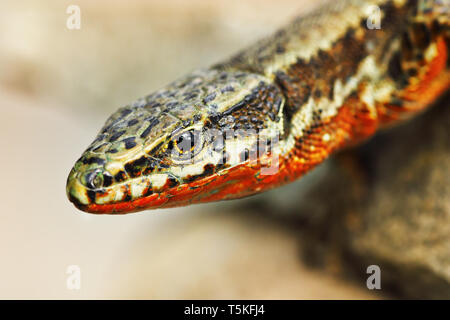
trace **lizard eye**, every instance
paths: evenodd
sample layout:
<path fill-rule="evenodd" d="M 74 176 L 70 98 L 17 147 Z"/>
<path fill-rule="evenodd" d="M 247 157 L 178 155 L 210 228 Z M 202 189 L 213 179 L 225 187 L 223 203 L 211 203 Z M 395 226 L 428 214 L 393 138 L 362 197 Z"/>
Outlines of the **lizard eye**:
<path fill-rule="evenodd" d="M 191 159 L 201 151 L 202 145 L 202 136 L 201 132 L 197 130 L 191 129 L 191 130 L 183 132 L 174 136 L 170 142 L 168 147 L 172 149 L 172 155 L 176 158 L 187 159 Z"/>

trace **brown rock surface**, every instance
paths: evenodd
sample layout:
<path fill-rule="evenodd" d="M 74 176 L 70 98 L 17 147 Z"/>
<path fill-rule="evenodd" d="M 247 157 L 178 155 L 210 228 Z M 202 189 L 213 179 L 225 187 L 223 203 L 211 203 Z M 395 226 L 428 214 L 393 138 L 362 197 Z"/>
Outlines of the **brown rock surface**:
<path fill-rule="evenodd" d="M 258 199 L 260 206 L 273 213 L 281 200 L 285 219 L 298 220 L 302 236 L 303 255 L 310 264 L 323 267 L 339 274 L 352 277 L 367 278 L 366 267 L 373 264 L 381 267 L 382 291 L 390 293 L 397 297 L 416 298 L 450 298 L 450 125 L 450 111 L 447 97 L 425 113 L 406 123 L 381 133 L 372 140 L 356 149 L 343 152 L 321 166 L 303 181 L 269 195 L 269 201 Z M 294 199 L 295 188 L 300 191 Z M 279 193 L 285 194 L 280 199 Z M 288 198 L 297 200 L 292 202 Z"/>

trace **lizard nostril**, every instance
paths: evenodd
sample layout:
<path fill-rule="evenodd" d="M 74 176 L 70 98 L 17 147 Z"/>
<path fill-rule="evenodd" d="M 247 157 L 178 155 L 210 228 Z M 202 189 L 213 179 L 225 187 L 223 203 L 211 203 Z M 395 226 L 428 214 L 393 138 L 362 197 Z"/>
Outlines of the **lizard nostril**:
<path fill-rule="evenodd" d="M 98 189 L 103 187 L 104 177 L 103 179 L 103 174 L 100 170 L 96 170 L 92 172 L 91 172 L 86 175 L 86 186 L 92 189 Z"/>

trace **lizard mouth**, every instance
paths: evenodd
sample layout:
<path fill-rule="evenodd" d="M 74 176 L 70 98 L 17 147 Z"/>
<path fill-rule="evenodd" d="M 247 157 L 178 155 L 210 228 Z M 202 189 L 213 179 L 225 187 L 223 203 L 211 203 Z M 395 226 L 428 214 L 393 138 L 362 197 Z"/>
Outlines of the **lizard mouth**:
<path fill-rule="evenodd" d="M 87 204 L 80 202 L 79 197 L 75 192 L 68 191 L 68 196 L 70 200 L 79 209 L 86 212 L 98 214 L 123 214 L 136 212 L 149 209 L 169 208 L 201 203 L 223 200 L 228 200 L 245 197 L 274 187 L 281 183 L 279 179 L 280 175 L 261 175 L 261 164 L 253 165 L 248 160 L 248 162 L 226 169 L 218 173 L 199 178 L 192 182 L 175 185 L 166 184 L 161 190 L 133 200 L 101 204 L 93 202 Z M 71 191 L 71 186 L 67 189 Z"/>

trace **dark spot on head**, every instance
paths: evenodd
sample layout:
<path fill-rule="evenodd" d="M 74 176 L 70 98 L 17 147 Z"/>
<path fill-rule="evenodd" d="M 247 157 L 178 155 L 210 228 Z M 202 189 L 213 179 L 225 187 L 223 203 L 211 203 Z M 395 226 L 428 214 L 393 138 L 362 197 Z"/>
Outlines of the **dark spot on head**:
<path fill-rule="evenodd" d="M 407 70 L 407 72 L 410 77 L 413 77 L 417 76 L 418 72 L 416 68 L 411 68 Z"/>
<path fill-rule="evenodd" d="M 177 102 L 169 102 L 171 103 L 167 103 L 166 106 L 168 108 L 172 108 L 176 107 L 179 103 Z"/>
<path fill-rule="evenodd" d="M 402 107 L 404 105 L 404 101 L 400 99 L 397 97 L 392 97 L 389 103 L 391 106 Z"/>
<path fill-rule="evenodd" d="M 158 164 L 160 168 L 166 169 L 170 167 L 171 166 L 163 162 L 159 162 Z"/>
<path fill-rule="evenodd" d="M 314 92 L 314 96 L 317 98 L 321 98 L 322 94 L 321 90 L 320 89 L 316 89 Z"/>
<path fill-rule="evenodd" d="M 126 149 L 130 149 L 136 146 L 137 145 L 135 141 L 135 137 L 131 137 L 124 139 L 121 141 L 125 143 L 125 147 Z"/>
<path fill-rule="evenodd" d="M 285 52 L 285 48 L 280 44 L 278 43 L 276 47 L 276 53 L 281 54 Z"/>
<path fill-rule="evenodd" d="M 119 131 L 114 133 L 113 133 L 109 139 L 109 142 L 113 142 L 115 141 L 122 136 L 125 132 L 126 131 Z"/>
<path fill-rule="evenodd" d="M 281 97 L 278 97 L 275 102 L 274 105 L 274 109 L 275 113 L 278 113 L 280 110 L 281 105 L 282 101 Z"/>
<path fill-rule="evenodd" d="M 96 191 L 92 190 L 87 190 L 87 195 L 89 199 L 92 202 L 90 203 L 95 203 L 96 197 Z"/>
<path fill-rule="evenodd" d="M 132 126 L 138 123 L 139 121 L 137 119 L 133 119 L 128 122 L 128 126 Z"/>
<path fill-rule="evenodd" d="M 224 112 L 223 111 L 222 116 L 225 116 L 230 114 L 244 107 L 245 107 L 248 102 L 249 98 L 250 95 L 247 95 L 244 99 L 244 101 L 241 101 L 237 103 Z"/>
<path fill-rule="evenodd" d="M 234 92 L 234 88 L 230 85 L 227 85 L 227 86 L 222 89 L 221 88 L 221 93 L 232 92 Z"/>
<path fill-rule="evenodd" d="M 388 68 L 388 72 L 391 77 L 395 80 L 399 80 L 402 76 L 401 58 L 399 53 L 398 52 L 394 54 L 389 62 Z"/>
<path fill-rule="evenodd" d="M 401 48 L 403 57 L 407 60 L 411 60 L 413 57 L 412 58 L 413 47 L 411 39 L 409 34 L 410 33 L 405 31 L 402 36 L 401 41 Z"/>
<path fill-rule="evenodd" d="M 109 172 L 105 171 L 103 173 L 103 186 L 106 187 L 110 186 L 112 184 L 113 178 Z"/>
<path fill-rule="evenodd" d="M 187 93 L 185 96 L 184 101 L 189 101 L 197 97 L 197 94 L 195 93 Z"/>
<path fill-rule="evenodd" d="M 130 188 L 127 188 L 125 198 L 121 201 L 128 202 L 132 200 L 132 199 L 129 189 Z"/>
<path fill-rule="evenodd" d="M 149 126 L 141 133 L 140 137 L 142 138 L 146 138 L 150 132 L 152 127 L 153 126 Z"/>
<path fill-rule="evenodd" d="M 125 117 L 133 111 L 129 109 L 124 109 L 123 111 L 122 109 L 121 116 L 124 117 Z"/>
<path fill-rule="evenodd" d="M 151 117 L 145 120 L 151 121 L 148 127 L 144 130 L 140 136 L 142 138 L 146 138 L 149 134 L 152 128 L 159 123 L 159 120 L 157 118 Z"/>
<path fill-rule="evenodd" d="M 212 164 L 208 164 L 204 166 L 204 170 L 203 173 L 197 175 L 191 176 L 186 177 L 184 180 L 185 183 L 189 183 L 197 180 L 201 178 L 209 176 L 213 174 L 215 169 L 215 166 Z"/>
<path fill-rule="evenodd" d="M 433 21 L 431 27 L 431 32 L 436 35 L 436 34 L 440 34 L 442 32 L 443 28 L 443 26 L 439 23 L 437 19 Z"/>
<path fill-rule="evenodd" d="M 416 23 L 413 25 L 413 29 L 414 39 L 416 44 L 420 49 L 424 49 L 428 47 L 430 45 L 431 41 L 431 34 L 429 30 L 425 24 L 423 23 Z"/>
<path fill-rule="evenodd" d="M 144 99 L 140 99 L 136 101 L 133 104 L 134 107 L 142 108 L 146 106 L 147 104 L 146 100 Z"/>
<path fill-rule="evenodd" d="M 85 176 L 86 186 L 91 189 L 97 189 L 101 187 L 103 187 L 99 184 L 103 181 L 98 180 L 97 175 L 98 177 L 99 171 L 94 171 L 89 173 Z"/>
<path fill-rule="evenodd" d="M 153 194 L 153 191 L 151 187 L 147 187 L 144 191 L 142 196 L 145 197 L 149 196 Z"/>
<path fill-rule="evenodd" d="M 94 141 L 95 142 L 102 141 L 105 137 L 106 130 L 107 132 L 110 128 L 110 126 L 105 127 L 102 131 L 102 133 L 98 135 Z"/>
<path fill-rule="evenodd" d="M 129 176 L 133 178 L 136 177 L 140 176 L 142 172 L 146 167 L 150 165 L 150 160 L 144 156 L 142 156 L 142 157 L 136 160 L 126 163 L 124 167 Z"/>
<path fill-rule="evenodd" d="M 331 82 L 329 87 L 330 89 L 328 93 L 328 98 L 329 100 L 333 100 L 334 94 L 334 79 L 332 83 Z"/>
<path fill-rule="evenodd" d="M 81 161 L 85 164 L 89 164 L 88 165 L 96 163 L 95 164 L 103 165 L 106 161 L 103 159 L 96 157 L 88 157 L 86 158 L 85 158 Z"/>
<path fill-rule="evenodd" d="M 203 102 L 206 104 L 214 100 L 216 96 L 216 93 L 212 93 L 208 95 L 203 99 Z"/>
<path fill-rule="evenodd" d="M 119 183 L 120 182 L 121 182 L 125 181 L 126 177 L 126 175 L 124 171 L 120 171 L 114 176 L 114 180 Z"/>

